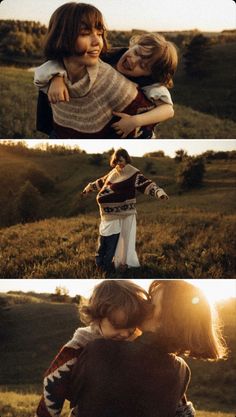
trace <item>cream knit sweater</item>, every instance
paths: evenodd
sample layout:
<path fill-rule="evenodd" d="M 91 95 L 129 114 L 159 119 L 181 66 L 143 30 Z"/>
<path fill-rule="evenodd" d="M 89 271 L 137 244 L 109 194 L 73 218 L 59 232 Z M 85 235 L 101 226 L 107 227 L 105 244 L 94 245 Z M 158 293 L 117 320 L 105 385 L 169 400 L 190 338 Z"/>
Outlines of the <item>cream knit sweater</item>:
<path fill-rule="evenodd" d="M 121 111 L 127 107 L 135 98 L 138 94 L 137 85 L 126 78 L 109 65 L 99 60 L 97 65 L 87 67 L 86 73 L 82 79 L 72 84 L 65 73 L 64 79 L 69 91 L 70 98 L 70 102 L 60 102 L 52 105 L 53 117 L 55 123 L 64 127 L 70 128 L 80 132 L 93 133 L 100 131 L 108 124 L 113 115 L 113 111 Z M 40 80 L 46 80 L 51 61 L 49 61 L 36 69 L 35 76 L 35 84 L 41 88 L 46 86 Z"/>

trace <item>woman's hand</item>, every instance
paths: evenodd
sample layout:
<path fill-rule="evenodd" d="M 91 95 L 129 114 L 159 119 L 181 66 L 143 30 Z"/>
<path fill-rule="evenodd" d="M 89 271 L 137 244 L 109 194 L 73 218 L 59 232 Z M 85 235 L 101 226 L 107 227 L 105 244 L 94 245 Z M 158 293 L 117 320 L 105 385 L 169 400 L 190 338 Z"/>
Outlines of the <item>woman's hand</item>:
<path fill-rule="evenodd" d="M 59 76 L 54 76 L 51 81 L 50 86 L 48 90 L 48 97 L 49 101 L 53 104 L 64 101 L 69 102 L 70 97 L 69 96 L 68 90 L 65 84 L 64 79 L 63 77 Z"/>
<path fill-rule="evenodd" d="M 159 198 L 162 200 L 168 200 L 169 198 L 167 194 L 163 195 Z"/>
<path fill-rule="evenodd" d="M 130 132 L 131 132 L 137 127 L 136 122 L 135 116 L 131 116 L 125 113 L 115 112 L 113 112 L 113 115 L 120 117 L 120 119 L 119 121 L 112 124 L 112 126 L 115 130 L 117 134 L 121 136 L 121 138 L 126 138 Z"/>
<path fill-rule="evenodd" d="M 83 189 L 82 194 L 83 195 L 85 195 L 91 192 L 92 192 L 92 188 L 90 183 Z"/>

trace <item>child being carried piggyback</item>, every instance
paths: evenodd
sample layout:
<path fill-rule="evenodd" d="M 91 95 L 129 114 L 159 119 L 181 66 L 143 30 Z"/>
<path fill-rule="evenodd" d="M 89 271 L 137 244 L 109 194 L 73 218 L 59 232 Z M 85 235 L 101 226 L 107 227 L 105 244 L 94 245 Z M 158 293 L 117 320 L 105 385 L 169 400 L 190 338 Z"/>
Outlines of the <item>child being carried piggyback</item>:
<path fill-rule="evenodd" d="M 174 44 L 166 40 L 162 35 L 155 33 L 147 33 L 131 37 L 129 48 L 113 48 L 102 54 L 101 59 L 112 66 L 120 73 L 130 80 L 136 83 L 140 92 L 141 90 L 150 102 L 149 108 L 139 108 L 137 114 L 130 115 L 123 112 L 112 112 L 115 117 L 112 126 L 116 134 L 122 138 L 130 137 L 131 131 L 136 133 L 131 137 L 144 138 L 155 138 L 154 129 L 155 125 L 168 119 L 174 117 L 173 103 L 169 90 L 173 85 L 173 77 L 177 67 L 178 61 L 178 56 L 176 48 Z M 64 101 L 68 103 L 71 99 L 67 85 L 67 72 L 62 62 L 51 60 L 36 69 L 35 78 L 35 84 L 40 88 L 49 87 L 48 92 L 49 101 L 53 104 Z"/>

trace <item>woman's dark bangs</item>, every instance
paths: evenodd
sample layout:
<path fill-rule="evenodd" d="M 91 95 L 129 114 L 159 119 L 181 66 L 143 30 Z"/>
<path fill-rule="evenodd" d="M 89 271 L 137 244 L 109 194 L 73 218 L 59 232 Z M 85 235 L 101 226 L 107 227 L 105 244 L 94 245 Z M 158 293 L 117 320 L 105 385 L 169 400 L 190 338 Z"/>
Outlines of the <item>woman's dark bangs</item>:
<path fill-rule="evenodd" d="M 94 28 L 98 29 L 99 30 L 105 30 L 102 14 L 97 10 L 87 10 L 87 12 L 83 14 L 83 18 L 81 22 L 81 26 L 83 26 L 88 29 L 91 30 Z"/>

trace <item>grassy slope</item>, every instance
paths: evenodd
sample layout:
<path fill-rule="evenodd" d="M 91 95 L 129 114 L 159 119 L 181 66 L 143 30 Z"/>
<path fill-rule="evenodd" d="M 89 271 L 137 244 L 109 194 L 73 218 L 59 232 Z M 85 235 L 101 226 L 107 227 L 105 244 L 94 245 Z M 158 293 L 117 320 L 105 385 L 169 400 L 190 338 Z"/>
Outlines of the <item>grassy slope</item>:
<path fill-rule="evenodd" d="M 214 60 L 210 77 L 201 81 L 189 79 L 184 75 L 181 62 L 178 70 L 174 89 L 172 94 L 174 100 L 176 113 L 175 118 L 160 125 L 157 129 L 157 137 L 164 138 L 222 138 L 229 139 L 235 137 L 236 125 L 235 116 L 236 112 L 235 95 L 235 85 L 234 64 L 236 56 L 236 48 L 234 44 L 228 44 L 224 45 L 215 45 L 212 49 L 212 53 Z M 37 93 L 36 89 L 33 85 L 33 73 L 26 70 L 7 67 L 2 67 L 0 77 L 1 96 L 3 104 L 0 109 L 0 138 L 41 138 L 45 137 L 42 133 L 36 132 L 35 127 L 36 101 Z"/>
<path fill-rule="evenodd" d="M 235 276 L 233 246 L 234 248 L 235 200 L 234 182 L 236 166 L 233 161 L 218 161 L 208 165 L 204 188 L 179 195 L 174 180 L 176 165 L 170 158 L 152 159 L 155 173 L 149 176 L 166 189 L 171 198 L 166 204 L 138 194 L 138 218 L 137 249 L 143 267 L 139 270 L 129 270 L 126 277 L 167 277 L 226 278 Z M 94 269 L 94 253 L 96 245 L 99 217 L 94 195 L 81 199 L 80 191 L 88 181 L 107 172 L 107 164 L 97 167 L 88 163 L 88 155 L 75 155 L 68 157 L 50 156 L 36 157 L 10 156 L 8 152 L 4 157 L 0 172 L 1 196 L 0 205 L 4 210 L 8 196 L 9 181 L 14 194 L 22 183 L 24 174 L 30 164 L 37 166 L 53 177 L 56 182 L 56 191 L 44 197 L 44 215 L 49 216 L 75 216 L 68 219 L 53 218 L 26 225 L 17 225 L 0 229 L 0 237 L 2 252 L 0 259 L 0 276 L 7 278 L 44 278 L 75 277 L 85 278 L 100 277 L 99 272 Z M 145 172 L 145 158 L 134 158 L 134 164 Z"/>
<path fill-rule="evenodd" d="M 180 61 L 175 79 L 175 85 L 173 91 L 174 102 L 211 115 L 218 116 L 222 119 L 226 118 L 227 119 L 236 120 L 236 103 L 235 99 L 236 91 L 236 77 L 234 69 L 233 69 L 236 58 L 236 44 L 232 42 L 233 43 L 215 45 L 210 49 L 211 62 L 208 67 L 209 72 L 209 76 L 204 79 L 198 80 L 187 77 L 183 69 L 183 60 Z"/>
<path fill-rule="evenodd" d="M 0 388 L 1 394 L 0 407 L 1 417 L 15 416 L 27 417 L 31 415 L 37 404 L 41 390 L 41 382 L 43 373 L 59 348 L 70 338 L 79 323 L 76 307 L 69 304 L 53 304 L 42 302 L 32 302 L 32 296 L 27 303 L 13 306 L 4 313 L 4 318 L 1 322 L 1 333 L 4 332 L 4 340 L 0 347 L 1 360 L 0 369 Z M 189 395 L 198 410 L 197 417 L 227 417 L 232 416 L 233 407 L 235 372 L 235 322 L 233 318 L 235 314 L 235 302 L 221 307 L 221 316 L 225 324 L 225 332 L 231 352 L 229 359 L 215 364 L 196 361 L 190 363 L 192 371 L 192 380 L 189 390 Z"/>

